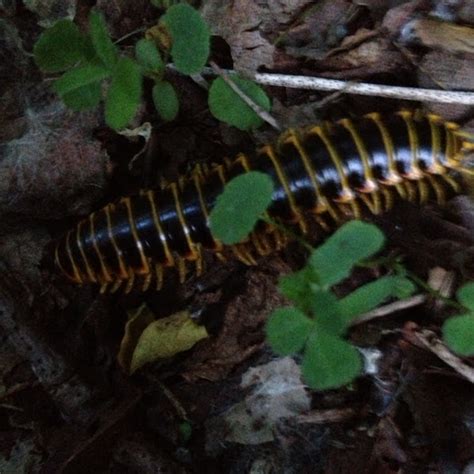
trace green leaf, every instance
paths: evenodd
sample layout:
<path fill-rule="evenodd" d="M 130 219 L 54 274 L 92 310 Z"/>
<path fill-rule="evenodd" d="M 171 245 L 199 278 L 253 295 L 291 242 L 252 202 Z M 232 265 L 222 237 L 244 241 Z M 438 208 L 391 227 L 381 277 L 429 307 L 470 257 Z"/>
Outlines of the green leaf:
<path fill-rule="evenodd" d="M 179 110 L 179 101 L 174 87 L 168 81 L 160 81 L 155 84 L 152 92 L 153 100 L 155 107 L 163 120 L 170 121 L 176 118 Z"/>
<path fill-rule="evenodd" d="M 66 106 L 72 110 L 79 111 L 96 107 L 99 103 L 101 99 L 101 82 L 95 82 L 76 89 L 63 95 L 62 94 L 62 99 Z"/>
<path fill-rule="evenodd" d="M 116 67 L 114 68 L 112 81 L 106 97 L 105 106 L 105 118 L 108 125 L 116 130 L 125 127 L 132 119 L 136 113 L 140 104 L 142 89 L 142 79 L 139 66 L 132 60 L 128 58 L 120 58 L 117 63 Z"/>
<path fill-rule="evenodd" d="M 470 356 L 474 355 L 474 313 L 457 316 L 449 319 L 445 322 L 442 329 L 444 341 L 456 353 L 463 356 Z"/>
<path fill-rule="evenodd" d="M 144 73 L 147 74 L 154 73 L 162 75 L 165 66 L 158 50 L 154 42 L 146 39 L 142 39 L 136 43 L 135 50 L 135 54 L 137 61 L 142 68 Z"/>
<path fill-rule="evenodd" d="M 257 221 L 267 208 L 271 201 L 274 185 L 272 179 L 267 175 L 260 172 L 252 171 L 236 177 L 227 183 L 223 192 L 217 199 L 215 206 L 210 214 L 210 226 L 211 232 L 215 238 L 221 241 L 225 244 L 230 245 L 240 242 L 251 232 Z"/>
<path fill-rule="evenodd" d="M 179 424 L 178 429 L 181 444 L 182 443 L 187 443 L 190 439 L 192 435 L 193 429 L 191 423 L 188 421 L 184 421 Z"/>
<path fill-rule="evenodd" d="M 172 42 L 171 55 L 177 70 L 184 74 L 197 74 L 202 70 L 206 63 L 209 55 L 210 47 L 210 33 L 207 25 L 196 10 L 186 3 L 171 6 L 161 20 L 168 28 L 172 38 Z"/>
<path fill-rule="evenodd" d="M 148 325 L 139 338 L 132 357 L 130 367 L 130 372 L 132 373 L 145 364 L 151 362 L 161 359 L 171 357 L 192 347 L 199 341 L 209 336 L 208 335 L 205 327 L 197 324 L 191 319 L 187 310 L 162 319 L 155 321 Z"/>
<path fill-rule="evenodd" d="M 280 355 L 288 355 L 299 351 L 303 348 L 308 337 L 311 331 L 314 327 L 314 322 L 303 313 L 294 307 L 277 308 L 271 315 L 267 323 L 266 328 L 267 339 L 273 350 Z"/>
<path fill-rule="evenodd" d="M 336 336 L 321 332 L 317 332 L 311 336 L 307 342 L 302 364 L 302 373 L 305 380 L 310 387 L 317 390 L 326 390 L 340 387 L 349 383 L 360 374 L 363 366 L 361 358 L 356 348 L 344 340 Z"/>
<path fill-rule="evenodd" d="M 279 285 L 279 289 L 282 294 L 293 302 L 297 308 L 306 313 L 312 313 L 314 305 L 314 298 L 311 286 L 311 283 L 315 278 L 311 267 L 306 266 L 301 270 L 292 274 L 286 275 L 280 278 Z"/>
<path fill-rule="evenodd" d="M 474 311 L 474 282 L 469 282 L 462 287 L 458 290 L 456 295 L 459 302 L 466 308 Z"/>
<path fill-rule="evenodd" d="M 261 118 L 243 101 L 221 77 L 214 80 L 210 88 L 208 102 L 211 113 L 218 119 L 242 130 L 248 130 L 260 126 L 263 122 Z M 238 87 L 245 94 L 266 111 L 270 111 L 271 105 L 270 100 L 261 87 L 251 81 L 234 76 L 230 78 Z"/>
<path fill-rule="evenodd" d="M 91 84 L 99 82 L 110 76 L 110 72 L 106 69 L 100 66 L 92 65 L 87 65 L 78 67 L 67 72 L 60 78 L 55 81 L 52 88 L 61 96 L 63 96 L 78 89 L 80 89 Z"/>
<path fill-rule="evenodd" d="M 75 65 L 86 57 L 85 44 L 85 40 L 77 27 L 72 21 L 66 19 L 59 21 L 53 26 L 43 32 L 34 46 L 34 55 L 35 61 L 39 68 L 44 71 L 53 73 L 63 71 Z"/>
<path fill-rule="evenodd" d="M 314 301 L 313 304 L 313 309 L 317 330 L 322 331 L 329 334 L 340 335 L 345 331 L 345 325 L 340 316 L 339 310 L 338 299 L 331 291 L 323 290 L 318 287 L 313 286 L 311 290 Z"/>
<path fill-rule="evenodd" d="M 118 60 L 117 48 L 113 43 L 108 32 L 107 26 L 103 17 L 99 12 L 92 10 L 89 16 L 89 25 L 90 35 L 94 49 L 98 57 L 107 68 L 112 69 Z"/>
<path fill-rule="evenodd" d="M 331 286 L 348 277 L 354 265 L 371 256 L 380 250 L 384 243 L 384 234 L 374 225 L 355 220 L 347 223 L 338 230 L 322 245 L 315 250 L 310 257 L 309 263 L 319 276 L 319 284 L 322 286 Z"/>
<path fill-rule="evenodd" d="M 357 289 L 353 292 L 338 301 L 339 311 L 346 326 L 349 325 L 354 318 L 373 309 L 382 303 L 387 299 L 391 297 L 399 297 L 401 289 L 403 290 L 403 297 L 407 297 L 413 292 L 415 288 L 412 282 L 403 277 L 397 276 L 384 276 Z"/>

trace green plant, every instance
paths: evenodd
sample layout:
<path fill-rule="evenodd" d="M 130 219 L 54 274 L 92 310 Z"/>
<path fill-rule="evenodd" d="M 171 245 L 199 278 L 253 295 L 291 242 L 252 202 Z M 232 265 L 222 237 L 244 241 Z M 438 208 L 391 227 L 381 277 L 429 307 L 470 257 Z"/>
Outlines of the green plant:
<path fill-rule="evenodd" d="M 219 77 L 214 80 L 209 91 L 209 105 L 211 113 L 218 119 L 242 130 L 248 130 L 262 125 L 263 121 L 235 92 L 223 79 Z M 263 90 L 258 85 L 251 81 L 237 77 L 232 77 L 233 82 L 251 99 L 265 111 L 269 111 L 271 107 L 270 100 Z"/>
<path fill-rule="evenodd" d="M 384 276 L 359 288 L 343 298 L 338 298 L 331 288 L 350 275 L 353 268 L 381 250 L 384 243 L 384 236 L 376 226 L 358 221 L 351 221 L 340 228 L 319 247 L 312 250 L 306 265 L 302 270 L 282 278 L 279 284 L 280 290 L 294 305 L 277 309 L 271 314 L 266 327 L 267 338 L 274 351 L 282 355 L 287 355 L 299 352 L 303 353 L 302 372 L 309 386 L 320 390 L 334 388 L 348 383 L 361 373 L 362 364 L 360 356 L 356 348 L 346 341 L 345 336 L 349 326 L 359 315 L 374 308 L 390 297 L 401 298 L 410 295 L 414 290 L 414 285 L 402 274 Z M 268 184 L 269 177 L 263 178 L 260 173 L 253 172 L 235 178 L 226 185 L 224 192 L 218 199 L 210 217 L 211 231 L 216 238 L 228 244 L 233 244 L 243 239 L 252 229 L 258 219 L 269 220 L 263 214 L 271 199 L 273 187 Z"/>
<path fill-rule="evenodd" d="M 474 281 L 466 284 L 457 291 L 457 298 L 460 304 L 465 308 L 464 312 L 447 320 L 442 327 L 444 342 L 455 352 L 464 356 L 470 356 L 474 355 Z"/>
<path fill-rule="evenodd" d="M 145 35 L 145 39 L 140 39 L 135 46 L 135 59 L 123 56 L 111 39 L 103 15 L 93 10 L 90 14 L 87 34 L 83 34 L 71 20 L 62 20 L 43 32 L 34 48 L 35 62 L 45 73 L 64 73 L 54 83 L 53 88 L 69 108 L 77 111 L 97 107 L 104 95 L 105 103 L 105 119 L 107 124 L 115 129 L 123 128 L 133 119 L 141 103 L 143 77 L 154 80 L 152 95 L 155 108 L 163 120 L 173 120 L 179 112 L 178 96 L 172 84 L 165 79 L 167 58 L 172 58 L 177 71 L 189 75 L 200 73 L 208 60 L 210 45 L 210 33 L 208 27 L 197 11 L 186 3 L 163 2 L 171 5 L 155 27 L 150 28 Z M 211 85 L 210 106 L 211 112 L 219 119 L 243 129 L 248 129 L 261 124 L 261 120 L 229 87 L 218 79 Z M 236 77 L 235 82 L 262 107 L 268 110 L 270 106 L 268 98 L 260 87 L 250 82 Z"/>

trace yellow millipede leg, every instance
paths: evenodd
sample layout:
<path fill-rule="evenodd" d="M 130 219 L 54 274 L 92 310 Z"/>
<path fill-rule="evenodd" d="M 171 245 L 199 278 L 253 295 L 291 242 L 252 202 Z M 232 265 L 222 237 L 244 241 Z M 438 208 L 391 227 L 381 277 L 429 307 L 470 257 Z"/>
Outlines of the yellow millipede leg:
<path fill-rule="evenodd" d="M 381 190 L 385 199 L 385 211 L 389 211 L 393 206 L 394 202 L 394 198 L 393 193 L 391 189 L 385 186 L 381 186 Z"/>
<path fill-rule="evenodd" d="M 412 182 L 407 179 L 404 181 L 404 185 L 407 192 L 407 200 L 410 202 L 416 202 L 416 187 Z"/>
<path fill-rule="evenodd" d="M 127 284 L 125 288 L 124 293 L 126 294 L 130 293 L 130 292 L 133 288 L 135 280 L 135 274 L 132 269 L 131 271 L 130 269 L 129 278 Z"/>
<path fill-rule="evenodd" d="M 256 261 L 245 246 L 245 244 L 238 244 L 231 246 L 231 250 L 235 257 L 243 263 L 249 266 L 256 265 Z"/>
<path fill-rule="evenodd" d="M 401 182 L 395 184 L 396 191 L 397 191 L 402 200 L 408 200 L 408 194 L 405 186 L 403 182 Z"/>
<path fill-rule="evenodd" d="M 446 201 L 446 194 L 444 190 L 442 185 L 438 182 L 437 177 L 437 176 L 428 175 L 427 177 L 436 196 L 436 200 L 439 205 L 444 205 Z"/>
<path fill-rule="evenodd" d="M 264 256 L 269 254 L 271 250 L 268 249 L 268 247 L 267 242 L 264 241 L 264 237 L 263 236 L 259 236 L 257 233 L 253 232 L 250 236 L 251 241 L 257 252 L 260 256 Z"/>
<path fill-rule="evenodd" d="M 362 214 L 360 206 L 357 198 L 353 198 L 355 199 L 351 199 L 348 204 L 350 205 L 352 212 L 353 216 L 357 219 L 360 219 Z"/>
<path fill-rule="evenodd" d="M 120 287 L 124 281 L 125 280 L 120 279 L 117 279 L 115 283 L 111 286 L 110 290 L 109 290 L 111 294 L 115 293 Z"/>
<path fill-rule="evenodd" d="M 197 276 L 201 276 L 203 269 L 203 264 L 202 249 L 201 244 L 197 243 L 199 244 L 195 244 L 196 257 L 195 262 L 195 271 Z"/>
<path fill-rule="evenodd" d="M 417 182 L 419 197 L 419 202 L 420 204 L 424 204 L 428 201 L 429 197 L 429 188 L 424 178 L 417 181 Z"/>
<path fill-rule="evenodd" d="M 458 183 L 450 176 L 446 174 L 441 174 L 442 178 L 449 184 L 455 193 L 460 193 L 461 191 L 461 185 Z"/>
<path fill-rule="evenodd" d="M 185 280 L 187 272 L 186 262 L 184 258 L 178 256 L 177 261 L 177 266 L 179 278 L 179 281 L 181 284 L 185 282 Z"/>
<path fill-rule="evenodd" d="M 145 276 L 144 281 L 142 288 L 142 292 L 144 292 L 148 290 L 150 286 L 152 279 L 152 272 L 150 269 L 150 272 Z"/>
<path fill-rule="evenodd" d="M 156 291 L 160 291 L 163 285 L 163 274 L 164 272 L 163 265 L 159 264 L 156 264 L 155 267 L 156 287 Z"/>

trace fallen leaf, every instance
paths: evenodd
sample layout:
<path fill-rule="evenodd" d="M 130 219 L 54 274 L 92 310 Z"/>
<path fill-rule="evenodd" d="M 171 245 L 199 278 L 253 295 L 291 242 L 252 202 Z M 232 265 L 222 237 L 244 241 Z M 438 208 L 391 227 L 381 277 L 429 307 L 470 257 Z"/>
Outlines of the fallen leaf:
<path fill-rule="evenodd" d="M 474 28 L 465 26 L 461 26 L 447 22 L 425 19 L 417 19 L 406 24 L 401 33 L 401 41 L 408 43 L 419 43 L 428 48 L 445 51 L 453 54 L 462 53 L 474 53 Z"/>
<path fill-rule="evenodd" d="M 129 319 L 125 327 L 125 332 L 121 342 L 119 352 L 117 356 L 117 360 L 119 364 L 125 372 L 129 372 L 133 355 L 140 337 L 146 328 L 148 326 L 155 320 L 154 316 L 145 304 L 143 304 L 135 311 L 134 315 L 129 313 Z"/>
<path fill-rule="evenodd" d="M 146 327 L 139 338 L 131 359 L 130 368 L 131 374 L 147 363 L 162 359 L 171 357 L 192 347 L 200 340 L 209 336 L 205 327 L 198 324 L 192 320 L 188 311 L 183 311 L 174 314 L 168 317 L 153 322 Z"/>

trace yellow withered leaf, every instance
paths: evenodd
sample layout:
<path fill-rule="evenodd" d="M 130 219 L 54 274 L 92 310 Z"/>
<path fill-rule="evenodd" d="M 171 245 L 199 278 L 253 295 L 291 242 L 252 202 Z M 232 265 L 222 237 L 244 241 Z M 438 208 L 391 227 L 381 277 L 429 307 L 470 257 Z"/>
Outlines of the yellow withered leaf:
<path fill-rule="evenodd" d="M 194 346 L 197 342 L 209 336 L 206 329 L 192 320 L 188 311 L 183 311 L 174 314 L 168 317 L 151 322 L 142 332 L 133 351 L 128 369 L 131 374 L 147 363 L 170 357 L 187 350 Z"/>

